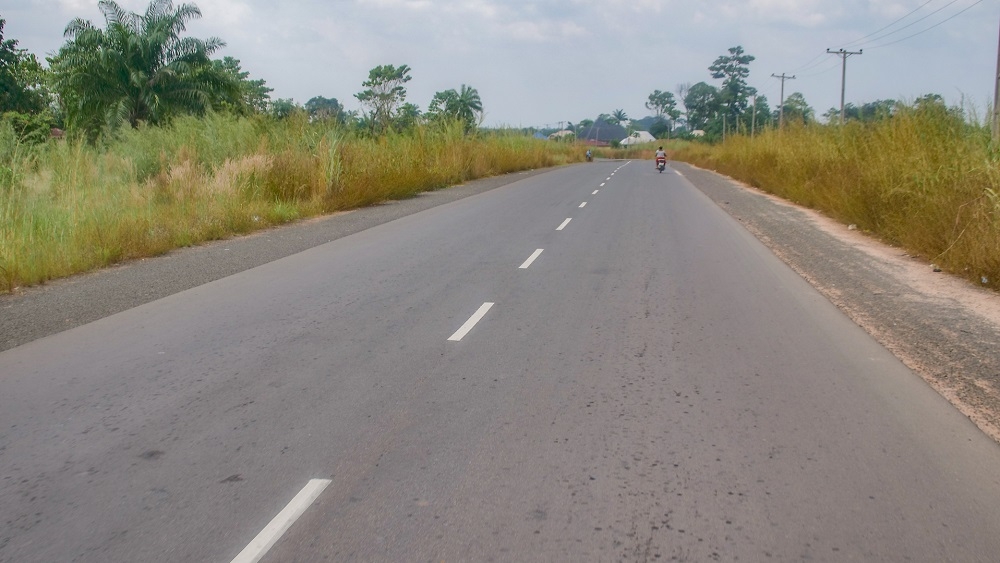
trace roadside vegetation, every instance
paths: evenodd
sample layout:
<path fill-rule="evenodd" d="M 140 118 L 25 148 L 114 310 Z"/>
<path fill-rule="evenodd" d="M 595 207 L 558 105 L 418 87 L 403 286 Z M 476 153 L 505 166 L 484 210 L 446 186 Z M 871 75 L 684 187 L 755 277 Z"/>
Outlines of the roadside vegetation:
<path fill-rule="evenodd" d="M 403 198 L 482 177 L 582 160 L 584 152 L 571 146 L 545 142 L 516 131 L 482 131 L 483 104 L 476 89 L 466 84 L 434 94 L 426 113 L 406 100 L 409 66 L 380 65 L 372 69 L 356 95 L 361 111 L 347 111 L 336 98 L 314 97 L 301 106 L 289 99 L 272 100 L 264 80 L 252 79 L 235 58 L 211 59 L 225 44 L 219 38 L 200 39 L 183 36 L 187 22 L 202 15 L 195 5 L 152 0 L 144 13 L 130 13 L 112 0 L 99 0 L 104 25 L 77 19 L 66 24 L 66 44 L 44 64 L 3 36 L 4 20 L 0 19 L 0 229 L 0 292 L 214 239 L 223 238 L 298 219 Z"/>
<path fill-rule="evenodd" d="M 114 140 L 97 146 L 81 138 L 33 145 L 20 142 L 9 123 L 0 129 L 0 290 L 6 291 L 140 257 L 152 256 L 180 247 L 239 234 L 301 218 L 398 199 L 481 177 L 581 160 L 580 150 L 519 135 L 466 135 L 464 122 L 416 127 L 404 133 L 393 133 L 380 137 L 359 136 L 332 122 L 310 123 L 304 114 L 281 120 L 213 115 L 177 118 L 169 127 L 143 127 L 125 130 Z"/>
<path fill-rule="evenodd" d="M 690 143 L 671 152 L 673 158 L 723 173 L 767 192 L 820 211 L 845 224 L 852 225 L 906 251 L 978 284 L 1000 290 L 1000 150 L 991 140 L 990 130 L 958 108 L 947 108 L 938 96 L 927 96 L 912 104 L 882 103 L 884 110 L 868 119 L 852 119 L 842 126 L 793 121 L 783 130 L 770 129 L 756 136 L 732 135 L 720 144 Z"/>

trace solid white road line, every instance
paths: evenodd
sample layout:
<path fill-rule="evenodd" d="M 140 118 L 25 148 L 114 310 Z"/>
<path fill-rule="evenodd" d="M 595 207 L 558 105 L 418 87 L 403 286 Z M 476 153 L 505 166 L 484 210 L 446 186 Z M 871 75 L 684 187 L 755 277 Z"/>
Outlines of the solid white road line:
<path fill-rule="evenodd" d="M 234 558 L 231 563 L 257 563 L 289 528 L 308 508 L 332 481 L 328 479 L 312 479 L 307 484 L 263 530 L 251 541 L 249 545 Z"/>
<path fill-rule="evenodd" d="M 587 202 L 582 202 L 579 206 L 579 208 L 584 208 L 587 204 Z"/>
<path fill-rule="evenodd" d="M 556 230 L 561 231 L 569 224 L 572 219 L 571 218 L 567 218 Z"/>
<path fill-rule="evenodd" d="M 529 268 L 532 263 L 538 258 L 543 251 L 543 249 L 536 249 L 531 255 L 524 263 L 520 265 L 519 269 L 525 269 Z"/>
<path fill-rule="evenodd" d="M 449 341 L 460 341 L 485 315 L 493 306 L 495 304 L 491 302 L 486 302 L 465 322 L 453 335 L 448 338 Z"/>
<path fill-rule="evenodd" d="M 596 195 L 599 191 L 600 190 L 594 190 L 596 191 L 592 192 L 592 195 Z"/>

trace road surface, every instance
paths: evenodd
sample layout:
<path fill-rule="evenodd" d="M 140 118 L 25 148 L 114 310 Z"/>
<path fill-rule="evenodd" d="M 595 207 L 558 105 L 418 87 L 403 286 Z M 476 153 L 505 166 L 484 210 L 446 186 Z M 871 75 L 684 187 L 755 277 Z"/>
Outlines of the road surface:
<path fill-rule="evenodd" d="M 480 561 L 751 560 L 994 561 L 1000 546 L 1000 448 L 680 175 L 656 172 L 650 162 L 602 162 L 559 169 L 403 218 L 0 353 L 0 561 Z"/>

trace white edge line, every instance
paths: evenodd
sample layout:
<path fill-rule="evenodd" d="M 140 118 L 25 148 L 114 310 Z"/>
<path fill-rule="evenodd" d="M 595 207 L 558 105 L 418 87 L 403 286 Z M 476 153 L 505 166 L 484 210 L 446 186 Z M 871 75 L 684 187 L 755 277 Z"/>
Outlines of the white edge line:
<path fill-rule="evenodd" d="M 292 525 L 312 504 L 332 481 L 328 479 L 311 479 L 306 485 L 237 556 L 233 559 L 231 563 L 257 563 Z"/>
<path fill-rule="evenodd" d="M 543 251 L 543 249 L 536 249 L 531 255 L 524 263 L 519 266 L 519 269 L 525 269 L 529 268 L 534 261 L 538 258 Z"/>
<path fill-rule="evenodd" d="M 563 221 L 561 225 L 555 230 L 560 231 L 561 231 L 569 224 L 572 219 L 568 218 L 564 221 Z"/>
<path fill-rule="evenodd" d="M 584 208 L 587 204 L 587 202 L 582 202 L 579 207 L 580 208 Z"/>
<path fill-rule="evenodd" d="M 493 306 L 495 304 L 491 302 L 485 302 L 456 332 L 448 338 L 448 341 L 460 341 L 485 315 Z"/>

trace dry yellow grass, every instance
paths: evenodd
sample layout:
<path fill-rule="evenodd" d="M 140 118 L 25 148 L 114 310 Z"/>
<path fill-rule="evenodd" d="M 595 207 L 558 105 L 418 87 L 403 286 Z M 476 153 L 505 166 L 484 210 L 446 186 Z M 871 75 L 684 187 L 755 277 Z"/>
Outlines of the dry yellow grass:
<path fill-rule="evenodd" d="M 1000 160 L 986 128 L 967 123 L 958 111 L 935 105 L 901 108 L 892 118 L 870 124 L 850 123 L 846 126 L 795 126 L 750 138 L 737 136 L 718 146 L 691 144 L 672 152 L 674 158 L 718 171 L 776 195 L 816 209 L 844 223 L 851 224 L 967 279 L 998 289 L 1000 285 Z"/>

